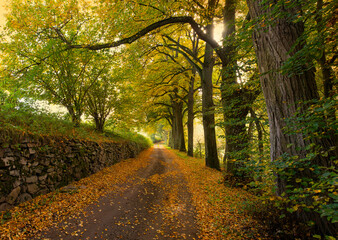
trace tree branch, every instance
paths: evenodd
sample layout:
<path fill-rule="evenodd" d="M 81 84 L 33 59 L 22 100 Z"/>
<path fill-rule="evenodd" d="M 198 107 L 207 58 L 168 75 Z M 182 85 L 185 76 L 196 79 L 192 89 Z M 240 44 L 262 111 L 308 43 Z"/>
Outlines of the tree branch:
<path fill-rule="evenodd" d="M 126 44 L 130 44 L 154 30 L 167 25 L 181 23 L 188 23 L 193 28 L 200 38 L 205 41 L 209 44 L 214 48 L 218 48 L 221 46 L 217 42 L 204 32 L 193 18 L 189 16 L 183 16 L 179 17 L 171 17 L 154 23 L 146 27 L 135 34 L 129 37 L 121 39 L 122 40 L 114 41 L 109 43 L 89 45 L 74 45 L 69 42 L 60 31 L 59 29 L 54 29 L 62 41 L 67 44 L 68 48 L 84 48 L 92 50 L 98 50 L 102 49 L 118 47 L 118 46 Z"/>

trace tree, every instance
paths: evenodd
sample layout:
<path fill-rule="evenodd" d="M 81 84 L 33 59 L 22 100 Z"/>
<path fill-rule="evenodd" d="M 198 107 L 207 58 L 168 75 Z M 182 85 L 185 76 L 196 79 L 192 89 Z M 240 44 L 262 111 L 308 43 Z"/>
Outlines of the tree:
<path fill-rule="evenodd" d="M 206 43 L 205 50 L 203 65 L 201 82 L 202 92 L 202 106 L 203 124 L 205 143 L 205 156 L 206 166 L 217 169 L 220 169 L 219 161 L 217 152 L 217 148 L 215 126 L 215 122 L 214 115 L 213 90 L 212 77 L 214 60 L 213 57 L 213 50 L 212 46 L 208 43 Z M 211 14 L 207 16 L 206 34 L 209 36 L 213 36 L 214 27 L 212 21 L 213 23 L 213 16 L 215 12 L 216 4 L 216 0 L 208 0 L 208 8 L 207 12 Z"/>
<path fill-rule="evenodd" d="M 78 29 L 81 25 L 81 21 L 83 17 L 78 11 L 79 6 L 77 1 L 71 1 L 64 5 L 65 12 L 61 12 L 59 2 L 50 2 L 46 4 L 39 2 L 32 4 L 19 0 L 13 0 L 11 3 L 11 15 L 8 15 L 8 22 L 6 30 L 8 38 L 2 46 L 2 50 L 6 53 L 7 58 L 5 63 L 11 79 L 15 81 L 19 80 L 25 87 L 25 92 L 32 96 L 65 106 L 68 111 L 75 126 L 78 126 L 85 109 L 86 98 L 89 90 L 97 80 L 105 65 L 99 66 L 94 64 L 103 61 L 100 54 L 88 51 L 65 51 L 64 46 L 60 40 L 51 36 L 54 31 L 50 29 L 56 26 L 62 28 L 73 41 L 79 40 Z M 26 25 L 22 19 L 32 20 L 30 25 Z M 67 24 L 72 18 L 76 19 L 75 24 Z M 21 7 L 27 7 L 27 12 L 20 12 Z M 41 18 L 37 21 L 36 15 Z M 52 11 L 51 9 L 58 9 L 58 11 Z"/>
<path fill-rule="evenodd" d="M 86 99 L 87 107 L 87 111 L 89 115 L 93 118 L 97 131 L 103 132 L 106 121 L 109 116 L 113 113 L 118 111 L 123 102 L 127 102 L 126 98 L 131 94 L 125 90 L 128 88 L 124 85 L 127 81 L 124 77 L 122 72 L 117 69 L 117 65 L 110 61 L 110 68 L 114 68 L 109 71 L 106 68 L 104 71 L 90 89 L 88 95 Z"/>
<path fill-rule="evenodd" d="M 248 5 L 251 17 L 256 24 L 253 38 L 260 74 L 261 85 L 265 97 L 270 125 L 271 161 L 277 161 L 286 154 L 289 156 L 298 156 L 298 159 L 305 159 L 307 154 L 306 147 L 310 144 L 310 140 L 303 134 L 287 135 L 284 130 L 286 126 L 285 119 L 292 117 L 299 111 L 303 114 L 307 109 L 307 103 L 312 100 L 319 99 L 313 67 L 302 61 L 296 61 L 298 56 L 304 47 L 304 42 L 300 41 L 304 30 L 304 25 L 302 21 L 297 20 L 297 14 L 300 10 L 300 3 L 283 3 L 275 4 L 271 1 L 261 1 L 247 0 Z M 328 224 L 323 224 L 318 216 L 313 212 L 302 212 L 301 215 L 306 220 L 315 220 L 322 232 L 331 233 L 336 231 Z M 297 186 L 295 178 L 289 179 L 277 175 L 277 194 L 281 195 L 286 193 L 287 185 Z M 320 166 L 327 167 L 335 165 L 333 159 L 336 151 L 330 151 L 326 157 L 318 155 L 312 160 Z M 315 144 L 319 144 L 329 149 L 335 146 L 335 142 L 331 139 L 321 139 L 319 142 L 315 140 Z M 303 171 L 296 169 L 298 177 L 311 177 L 312 172 Z M 281 71 L 286 63 L 293 60 L 293 68 L 285 72 Z"/>
<path fill-rule="evenodd" d="M 250 48 L 245 41 L 241 40 L 236 31 L 236 13 L 239 0 L 229 0 L 225 2 L 223 13 L 223 22 L 224 26 L 223 39 L 223 44 L 217 50 L 218 55 L 221 60 L 222 67 L 221 96 L 222 108 L 224 119 L 224 125 L 226 141 L 226 149 L 224 157 L 227 172 L 233 174 L 237 177 L 246 178 L 247 176 L 241 170 L 249 157 L 249 138 L 246 125 L 247 121 L 246 118 L 249 112 L 250 107 L 253 103 L 260 92 L 259 85 L 255 80 L 257 76 L 250 63 L 251 59 L 248 53 L 250 53 Z M 245 74 L 247 79 L 245 83 L 240 82 L 238 78 Z M 245 26 L 246 19 L 243 19 L 244 25 L 241 30 L 241 34 L 248 29 Z M 246 65 L 246 69 L 241 69 L 236 61 L 241 61 L 241 65 Z M 245 33 L 243 37 L 248 37 Z M 239 56 L 239 52 L 243 53 Z"/>

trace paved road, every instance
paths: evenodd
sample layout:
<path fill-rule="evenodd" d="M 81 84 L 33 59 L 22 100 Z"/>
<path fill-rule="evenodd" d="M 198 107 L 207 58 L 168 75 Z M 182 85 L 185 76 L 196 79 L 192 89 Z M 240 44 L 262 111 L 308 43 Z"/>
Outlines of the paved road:
<path fill-rule="evenodd" d="M 42 233 L 37 239 L 117 239 L 131 240 L 142 239 L 146 240 L 155 239 L 197 239 L 197 228 L 195 222 L 195 212 L 190 203 L 190 197 L 182 174 L 177 167 L 167 150 L 161 145 L 156 145 L 150 157 L 149 165 L 145 168 L 140 170 L 134 181 L 125 184 L 121 186 L 125 190 L 119 193 L 112 192 L 99 199 L 97 203 L 90 205 L 81 215 L 70 216 L 68 220 Z"/>

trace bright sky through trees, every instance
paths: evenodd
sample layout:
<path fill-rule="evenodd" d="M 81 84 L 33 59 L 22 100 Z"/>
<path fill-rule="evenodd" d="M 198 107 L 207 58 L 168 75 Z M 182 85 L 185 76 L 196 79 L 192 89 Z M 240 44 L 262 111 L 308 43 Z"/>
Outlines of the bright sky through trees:
<path fill-rule="evenodd" d="M 0 3 L 1 1 L 0 6 L 0 29 L 2 29 L 5 23 L 5 15 L 4 17 L 5 11 L 4 2 L 1 2 L 6 0 L 1 0 Z"/>

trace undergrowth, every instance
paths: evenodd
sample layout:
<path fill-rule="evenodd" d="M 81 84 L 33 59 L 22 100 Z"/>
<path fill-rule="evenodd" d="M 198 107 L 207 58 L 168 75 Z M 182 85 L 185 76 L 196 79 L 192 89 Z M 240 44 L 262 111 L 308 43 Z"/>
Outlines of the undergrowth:
<path fill-rule="evenodd" d="M 218 172 L 204 166 L 204 159 L 189 157 L 184 153 L 174 150 L 175 154 L 188 165 L 190 169 L 194 169 L 194 176 L 197 172 L 201 181 L 199 184 L 202 189 L 206 189 L 208 195 L 209 207 L 209 211 L 216 213 L 209 219 L 216 228 L 217 236 L 223 235 L 224 239 L 314 239 L 313 235 L 312 226 L 301 223 L 298 219 L 295 212 L 291 213 L 287 210 L 287 206 L 277 206 L 281 201 L 271 194 L 270 198 L 261 196 L 256 190 L 249 187 L 238 186 L 225 181 L 224 172 Z M 208 173 L 210 171 L 214 172 L 212 174 Z"/>

